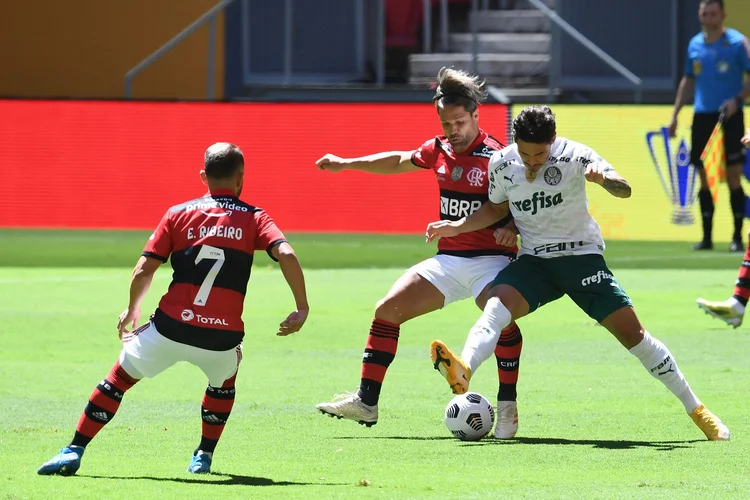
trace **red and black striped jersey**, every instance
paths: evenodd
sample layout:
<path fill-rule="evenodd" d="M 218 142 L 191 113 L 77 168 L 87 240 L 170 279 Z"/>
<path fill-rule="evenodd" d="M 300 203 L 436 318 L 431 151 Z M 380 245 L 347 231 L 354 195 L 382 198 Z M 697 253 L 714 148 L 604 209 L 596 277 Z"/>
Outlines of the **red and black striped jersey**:
<path fill-rule="evenodd" d="M 143 255 L 165 262 L 170 259 L 174 274 L 168 291 L 161 299 L 158 308 L 152 318 L 157 329 L 162 335 L 174 341 L 210 350 L 228 350 L 237 346 L 244 338 L 243 307 L 255 250 L 266 250 L 272 259 L 271 251 L 274 246 L 286 241 L 283 234 L 264 210 L 244 203 L 229 190 L 215 190 L 204 196 L 170 208 L 165 214 L 144 248 Z"/>
<path fill-rule="evenodd" d="M 470 215 L 488 201 L 489 182 L 488 177 L 488 167 L 491 156 L 505 146 L 480 129 L 480 134 L 468 149 L 462 154 L 454 153 L 446 136 L 438 136 L 427 141 L 415 151 L 412 157 L 412 163 L 419 167 L 433 170 L 436 176 L 440 193 L 440 220 L 459 220 Z M 489 255 L 504 255 L 515 257 L 518 250 L 517 245 L 510 247 L 501 246 L 495 243 L 494 230 L 510 221 L 509 217 L 488 228 L 447 238 L 440 238 L 438 242 L 438 254 L 443 254 L 470 257 Z"/>

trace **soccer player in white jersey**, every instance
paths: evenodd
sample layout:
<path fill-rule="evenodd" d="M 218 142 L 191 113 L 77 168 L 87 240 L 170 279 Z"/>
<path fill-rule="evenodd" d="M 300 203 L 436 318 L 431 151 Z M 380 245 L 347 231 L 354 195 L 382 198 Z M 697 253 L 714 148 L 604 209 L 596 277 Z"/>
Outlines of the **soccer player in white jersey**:
<path fill-rule="evenodd" d="M 585 189 L 587 182 L 598 184 L 614 196 L 627 199 L 631 193 L 630 184 L 591 148 L 556 135 L 555 117 L 548 106 L 526 107 L 513 121 L 514 144 L 494 154 L 490 162 L 489 201 L 473 214 L 458 221 L 438 221 L 428 225 L 426 238 L 447 237 L 490 225 L 510 211 L 522 241 L 518 259 L 499 272 L 493 283 L 489 298 L 481 316 L 469 334 L 460 358 L 438 340 L 431 342 L 431 355 L 436 368 L 453 387 L 464 393 L 474 372 L 492 353 L 500 331 L 508 324 L 567 294 L 585 312 L 612 333 L 619 342 L 640 361 L 649 373 L 664 384 L 681 402 L 694 422 L 710 440 L 729 440 L 730 432 L 726 425 L 704 406 L 692 390 L 667 347 L 648 332 L 638 319 L 630 299 L 608 268 L 603 258 L 604 244 L 599 226 L 589 213 Z M 499 241 L 515 240 L 517 236 L 504 227 L 495 231 Z"/>

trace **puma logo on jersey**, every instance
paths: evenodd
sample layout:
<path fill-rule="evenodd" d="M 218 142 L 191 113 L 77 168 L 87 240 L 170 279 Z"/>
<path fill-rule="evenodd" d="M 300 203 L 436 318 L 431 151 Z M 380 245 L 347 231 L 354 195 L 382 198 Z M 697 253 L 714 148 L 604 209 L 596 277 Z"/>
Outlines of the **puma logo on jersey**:
<path fill-rule="evenodd" d="M 531 215 L 536 215 L 540 209 L 549 208 L 559 205 L 564 201 L 561 193 L 557 193 L 553 195 L 547 195 L 543 192 L 534 192 L 531 198 L 518 201 L 513 201 L 512 204 L 518 211 L 525 212 L 531 212 Z"/>

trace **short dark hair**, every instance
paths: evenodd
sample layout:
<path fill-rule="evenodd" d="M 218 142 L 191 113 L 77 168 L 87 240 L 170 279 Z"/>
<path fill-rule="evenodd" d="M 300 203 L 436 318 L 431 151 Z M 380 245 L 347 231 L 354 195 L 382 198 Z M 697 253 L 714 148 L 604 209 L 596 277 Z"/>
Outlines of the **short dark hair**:
<path fill-rule="evenodd" d="M 717 4 L 721 10 L 724 10 L 724 0 L 701 0 L 700 4 L 706 5 Z"/>
<path fill-rule="evenodd" d="M 442 67 L 437 76 L 437 87 L 433 102 L 437 108 L 448 106 L 461 106 L 471 114 L 477 109 L 479 104 L 486 98 L 486 92 L 484 88 L 484 82 L 477 76 L 472 75 L 462 70 L 457 70 L 452 68 Z"/>
<path fill-rule="evenodd" d="M 204 155 L 204 168 L 207 177 L 214 179 L 226 179 L 235 174 L 240 167 L 244 166 L 244 157 L 242 152 L 239 147 L 233 144 L 220 142 L 212 145 L 207 149 Z"/>
<path fill-rule="evenodd" d="M 540 144 L 551 143 L 556 135 L 556 124 L 554 115 L 551 109 L 545 105 L 540 106 L 532 106 L 524 108 L 515 118 L 512 125 L 514 141 L 521 140 L 525 142 Z"/>

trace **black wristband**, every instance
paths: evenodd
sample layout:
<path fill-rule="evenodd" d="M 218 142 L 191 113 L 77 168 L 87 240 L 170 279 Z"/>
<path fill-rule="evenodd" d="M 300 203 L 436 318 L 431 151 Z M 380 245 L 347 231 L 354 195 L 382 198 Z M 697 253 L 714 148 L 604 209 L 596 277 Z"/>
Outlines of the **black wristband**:
<path fill-rule="evenodd" d="M 735 97 L 735 101 L 736 101 L 738 107 L 742 107 L 742 106 L 744 103 L 744 99 L 740 96 L 739 95 Z"/>

